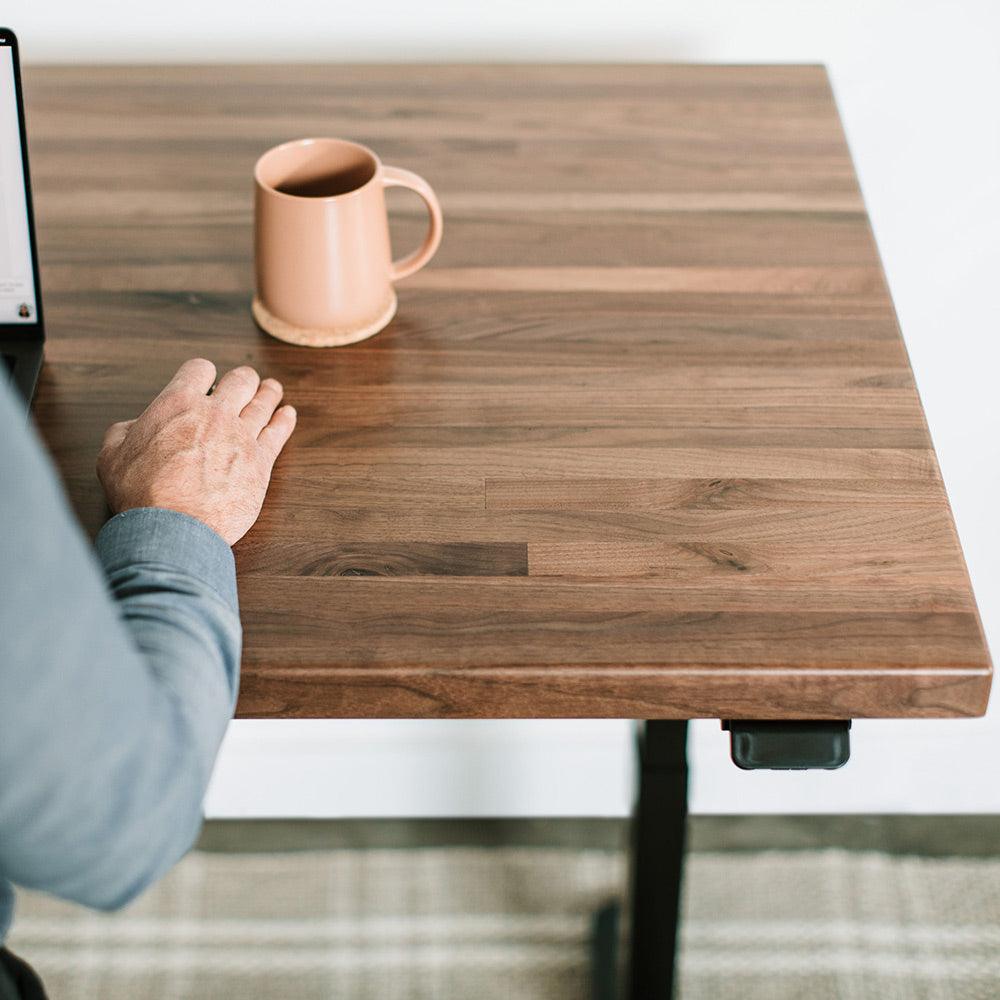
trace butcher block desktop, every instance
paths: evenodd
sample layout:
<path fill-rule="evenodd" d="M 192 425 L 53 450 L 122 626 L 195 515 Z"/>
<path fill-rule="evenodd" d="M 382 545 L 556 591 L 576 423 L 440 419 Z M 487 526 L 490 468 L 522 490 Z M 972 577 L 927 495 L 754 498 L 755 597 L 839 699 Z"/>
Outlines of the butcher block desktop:
<path fill-rule="evenodd" d="M 223 369 L 247 362 L 283 382 L 300 424 L 279 462 L 261 520 L 236 549 L 245 638 L 240 717 L 595 717 L 771 719 L 981 715 L 990 689 L 990 665 L 951 512 L 825 71 L 815 66 L 424 66 L 28 68 L 29 130 L 50 341 L 34 414 L 90 532 L 107 516 L 92 465 L 107 423 L 136 415 L 184 358 L 204 354 Z M 251 167 L 264 148 L 296 135 L 347 135 L 424 174 L 442 197 L 446 235 L 434 263 L 399 287 L 399 316 L 373 340 L 334 350 L 288 347 L 262 334 L 251 321 Z M 392 198 L 395 253 L 419 244 L 425 223 L 421 207 Z"/>

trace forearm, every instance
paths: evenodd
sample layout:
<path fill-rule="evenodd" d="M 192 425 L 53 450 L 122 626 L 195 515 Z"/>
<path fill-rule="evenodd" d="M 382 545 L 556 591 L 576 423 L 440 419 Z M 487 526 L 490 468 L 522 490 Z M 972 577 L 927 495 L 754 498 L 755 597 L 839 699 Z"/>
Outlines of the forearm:
<path fill-rule="evenodd" d="M 186 516 L 167 511 L 141 510 L 118 515 L 103 529 L 96 546 L 116 600 L 109 618 L 96 630 L 94 617 L 78 626 L 75 655 L 61 666 L 67 687 L 54 693 L 56 711 L 74 713 L 57 729 L 30 739 L 25 749 L 42 746 L 21 769 L 32 776 L 32 788 L 17 810 L 24 819 L 16 857 L 7 857 L 7 874 L 21 882 L 100 907 L 120 906 L 165 872 L 190 846 L 200 825 L 202 799 L 236 694 L 240 640 L 231 552 L 214 532 Z"/>
<path fill-rule="evenodd" d="M 153 508 L 129 510 L 112 518 L 100 532 L 95 546 L 122 620 L 156 681 L 172 697 L 190 727 L 207 784 L 215 754 L 237 697 L 242 633 L 239 618 L 234 562 L 231 549 L 215 532 L 196 519 L 177 512 Z"/>
<path fill-rule="evenodd" d="M 117 600 L 111 597 L 100 566 L 72 518 L 47 460 L 27 434 L 0 441 L 5 478 L 0 484 L 0 514 L 9 528 L 0 541 L 0 876 L 96 906 L 118 906 L 162 873 L 188 848 L 198 831 L 203 794 L 235 699 L 240 640 L 231 552 L 218 536 L 194 520 L 169 512 L 130 512 L 111 521 L 101 536 L 101 558 Z M 0 418 L 7 416 L 8 401 L 0 390 Z"/>
<path fill-rule="evenodd" d="M 147 678 L 151 694 L 143 729 L 124 738 L 133 743 L 104 757 L 110 808 L 92 824 L 96 853 L 94 872 L 80 886 L 78 897 L 93 905 L 111 908 L 127 901 L 167 871 L 190 846 L 201 824 L 201 804 L 237 693 L 241 637 L 232 551 L 214 531 L 186 515 L 158 509 L 139 509 L 120 514 L 107 523 L 95 543 L 122 621 L 142 661 L 139 671 Z"/>

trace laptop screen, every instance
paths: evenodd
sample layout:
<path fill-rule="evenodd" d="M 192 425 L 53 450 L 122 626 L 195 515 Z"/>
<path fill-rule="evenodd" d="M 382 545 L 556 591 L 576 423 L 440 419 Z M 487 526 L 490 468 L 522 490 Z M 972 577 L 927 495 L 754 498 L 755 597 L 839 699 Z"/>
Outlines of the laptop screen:
<path fill-rule="evenodd" d="M 0 324 L 37 324 L 37 298 L 34 284 L 28 213 L 17 100 L 13 48 L 0 39 Z"/>

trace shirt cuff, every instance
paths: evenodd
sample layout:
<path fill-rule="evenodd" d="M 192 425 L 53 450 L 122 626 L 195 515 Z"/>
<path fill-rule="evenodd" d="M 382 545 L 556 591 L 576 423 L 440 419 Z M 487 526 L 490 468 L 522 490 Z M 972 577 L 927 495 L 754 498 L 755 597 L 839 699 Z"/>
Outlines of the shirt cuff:
<path fill-rule="evenodd" d="M 238 613 L 235 562 L 231 548 L 219 534 L 198 519 L 173 510 L 149 507 L 126 510 L 112 517 L 99 532 L 95 544 L 97 554 L 107 575 L 138 564 L 153 564 L 186 574 L 211 586 L 234 612 Z"/>

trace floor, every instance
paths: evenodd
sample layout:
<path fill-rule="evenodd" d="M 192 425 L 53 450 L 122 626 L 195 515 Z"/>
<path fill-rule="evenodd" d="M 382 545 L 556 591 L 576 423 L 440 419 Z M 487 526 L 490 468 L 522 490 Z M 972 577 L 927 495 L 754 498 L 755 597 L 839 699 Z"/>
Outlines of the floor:
<path fill-rule="evenodd" d="M 41 896 L 23 895 L 10 945 L 37 965 L 54 1000 L 201 1000 L 266 1000 L 270 998 L 374 1000 L 569 1000 L 587 996 L 589 923 L 594 909 L 620 893 L 625 869 L 621 820 L 555 820 L 545 821 L 380 821 L 208 823 L 199 846 L 165 881 L 120 915 L 95 915 Z M 681 1000 L 982 1000 L 1000 996 L 1000 823 L 994 817 L 753 817 L 693 817 L 681 954 Z"/>
<path fill-rule="evenodd" d="M 198 847 L 207 851 L 287 851 L 332 848 L 487 846 L 561 846 L 615 850 L 625 843 L 629 821 L 624 819 L 402 819 L 215 821 L 206 823 Z M 833 815 L 829 816 L 690 816 L 688 830 L 691 851 L 751 851 L 834 847 L 934 856 L 1000 857 L 1000 816 Z"/>

